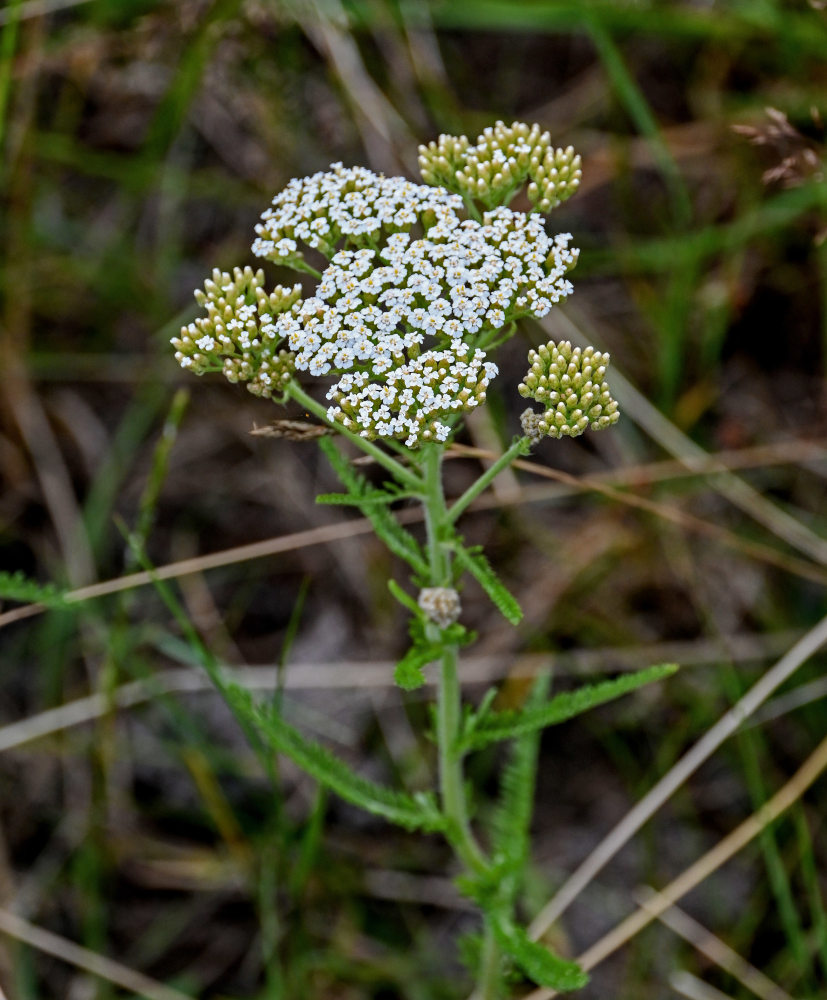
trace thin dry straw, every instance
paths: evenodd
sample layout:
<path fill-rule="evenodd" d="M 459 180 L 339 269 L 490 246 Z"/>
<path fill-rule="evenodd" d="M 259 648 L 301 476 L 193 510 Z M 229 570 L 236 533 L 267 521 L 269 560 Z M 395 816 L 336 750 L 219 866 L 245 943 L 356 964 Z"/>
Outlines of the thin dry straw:
<path fill-rule="evenodd" d="M 69 940 L 37 926 L 6 910 L 0 909 L 0 931 L 42 952 L 108 981 L 148 1000 L 193 1000 L 190 996 L 150 978 L 118 962 L 80 946 Z M 0 990 L 0 1000 L 4 999 Z"/>
<path fill-rule="evenodd" d="M 688 1000 L 733 1000 L 733 998 L 688 972 L 683 970 L 679 970 L 670 974 L 669 981 L 671 988 Z"/>
<path fill-rule="evenodd" d="M 165 580 L 266 556 L 290 551 L 310 545 L 321 544 L 372 532 L 372 525 L 364 518 L 275 537 L 247 545 L 185 560 L 159 567 L 152 572 L 142 571 L 73 590 L 66 595 L 66 601 L 76 603 L 151 584 L 154 579 Z M 40 604 L 31 604 L 0 614 L 0 627 L 43 612 L 46 608 Z"/>
<path fill-rule="evenodd" d="M 608 490 L 610 481 L 622 485 L 650 481 L 672 473 L 675 468 L 668 463 L 653 463 L 581 480 L 533 463 L 519 461 L 516 466 L 541 477 L 555 479 L 560 485 L 547 493 L 529 487 L 507 502 L 517 504 L 589 490 L 602 492 L 621 502 L 644 508 L 651 513 L 679 523 L 688 529 L 714 535 L 727 545 L 747 550 L 751 556 L 771 562 L 790 572 L 824 582 L 824 574 L 817 568 L 763 546 L 746 541 L 720 527 L 693 517 L 679 510 L 628 494 Z M 354 519 L 338 525 L 331 525 L 277 537 L 197 557 L 156 568 L 155 576 L 160 579 L 169 579 L 318 544 L 369 533 L 373 530 L 366 519 Z M 70 591 L 66 596 L 67 601 L 75 603 L 148 585 L 153 581 L 147 572 L 139 572 Z M 709 457 L 693 466 L 688 474 L 700 474 L 725 461 L 740 463 L 751 460 L 748 456 L 755 452 L 755 457 L 777 462 L 778 454 L 776 446 L 763 447 Z M 824 458 L 824 449 L 818 442 L 784 441 L 788 461 Z M 0 614 L 0 628 L 44 612 L 47 606 L 35 603 L 15 608 Z M 448 453 L 455 456 L 494 457 L 484 450 L 455 446 Z M 410 509 L 396 513 L 402 523 L 411 523 L 422 519 L 420 510 Z M 481 497 L 471 509 L 504 505 L 497 497 Z"/>
<path fill-rule="evenodd" d="M 765 497 L 747 482 L 721 466 L 718 472 L 710 475 L 709 485 L 777 536 L 822 565 L 827 565 L 827 541 Z M 614 367 L 611 372 L 612 392 L 621 404 L 622 410 L 668 452 L 691 469 L 698 462 L 708 469 L 710 455 L 683 433 L 654 406 Z M 567 337 L 581 345 L 594 342 L 591 332 L 587 335 L 558 307 L 542 325 L 551 333 L 555 327 L 564 330 Z"/>
<path fill-rule="evenodd" d="M 827 767 L 827 736 L 787 783 L 763 806 L 659 892 L 654 892 L 643 908 L 639 908 L 578 957 L 577 961 L 586 970 L 590 970 L 619 949 L 736 854 L 801 797 Z M 524 996 L 521 1000 L 547 1000 L 558 995 L 556 991 L 543 988 Z"/>
<path fill-rule="evenodd" d="M 794 1000 L 788 993 L 678 906 L 672 906 L 657 916 L 661 923 L 690 944 L 699 952 L 726 972 L 762 1000 Z M 656 894 L 649 886 L 643 886 L 635 895 L 636 902 L 645 909 Z"/>
<path fill-rule="evenodd" d="M 642 826 L 728 737 L 765 702 L 767 698 L 827 641 L 827 616 L 799 640 L 731 709 L 726 712 L 615 827 L 580 865 L 529 926 L 529 932 L 535 940 L 543 935 L 602 869 Z"/>
<path fill-rule="evenodd" d="M 592 674 L 605 672 L 608 664 L 614 670 L 636 669 L 645 664 L 668 662 L 700 664 L 716 663 L 721 659 L 718 642 L 663 642 L 631 650 L 612 647 L 571 651 L 551 657 L 546 654 L 525 654 L 506 664 L 501 656 L 468 657 L 463 663 L 463 685 L 489 684 L 502 678 L 506 669 L 511 678 L 532 678 L 552 660 L 556 673 Z M 95 693 L 4 725 L 0 727 L 0 753 L 26 745 L 45 737 L 94 720 L 116 709 L 126 709 L 147 702 L 160 695 L 197 693 L 212 690 L 212 682 L 202 671 L 186 668 L 166 670 L 147 679 L 127 683 L 106 694 Z M 393 663 L 389 661 L 339 661 L 335 663 L 292 663 L 283 676 L 280 668 L 266 665 L 225 668 L 232 679 L 252 690 L 273 691 L 280 681 L 289 690 L 373 689 L 390 687 L 393 683 Z M 754 660 L 772 656 L 778 647 L 787 648 L 791 640 L 789 631 L 759 639 L 754 636 L 726 636 L 729 658 L 736 661 Z M 788 709 L 799 707 L 800 700 L 788 705 L 786 694 L 767 706 L 774 719 L 776 702 L 784 702 Z"/>

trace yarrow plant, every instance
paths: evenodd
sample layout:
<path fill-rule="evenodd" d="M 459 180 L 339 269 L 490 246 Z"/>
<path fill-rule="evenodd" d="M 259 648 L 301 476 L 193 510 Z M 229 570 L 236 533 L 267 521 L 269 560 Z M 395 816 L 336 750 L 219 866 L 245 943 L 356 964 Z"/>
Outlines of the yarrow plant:
<path fill-rule="evenodd" d="M 426 683 L 426 669 L 434 669 L 437 689 L 434 732 L 439 767 L 435 792 L 410 794 L 372 783 L 297 730 L 273 706 L 260 704 L 214 669 L 212 676 L 245 727 L 271 750 L 286 754 L 336 794 L 394 823 L 445 837 L 464 869 L 457 883 L 479 906 L 483 931 L 471 955 L 478 1000 L 501 997 L 507 977 L 515 973 L 559 991 L 579 989 L 587 978 L 577 964 L 532 941 L 516 916 L 525 869 L 540 730 L 671 673 L 672 666 L 657 667 L 549 697 L 547 680 L 540 676 L 521 710 L 495 711 L 492 692 L 478 707 L 462 704 L 458 651 L 475 638 L 463 624 L 460 593 L 466 576 L 475 578 L 502 614 L 516 626 L 523 613 L 480 551 L 466 546 L 456 527 L 459 518 L 500 472 L 546 437 L 572 436 L 613 426 L 620 414 L 606 382 L 609 355 L 553 341 L 528 352 L 528 371 L 516 391 L 540 405 L 521 414 L 522 430 L 501 457 L 452 503 L 443 491 L 442 462 L 466 415 L 485 403 L 488 388 L 499 372 L 493 356 L 525 317 L 541 318 L 573 291 L 568 275 L 578 260 L 569 234 L 548 235 L 543 216 L 575 192 L 580 180 L 580 159 L 571 148 L 557 149 L 537 125 L 497 123 L 471 142 L 466 136 L 443 136 L 419 150 L 423 184 L 336 163 L 329 170 L 290 182 L 261 217 L 251 251 L 261 259 L 303 273 L 305 284 L 268 286 L 264 271 L 246 267 L 214 272 L 195 296 L 204 313 L 172 340 L 177 362 L 197 375 L 218 371 L 256 394 L 286 405 L 292 400 L 319 421 L 318 441 L 346 489 L 317 500 L 355 506 L 369 519 L 378 535 L 409 568 L 415 596 L 392 579 L 389 589 L 410 614 L 410 648 L 396 666 L 395 681 L 407 691 Z M 464 774 L 466 756 L 501 741 L 511 741 L 499 806 L 490 829 L 477 829 Z M 357 471 L 341 446 L 346 441 L 370 456 L 390 478 L 377 489 Z M 392 505 L 408 498 L 423 505 L 425 544 L 400 525 Z M 530 210 L 509 207 L 515 197 Z"/>

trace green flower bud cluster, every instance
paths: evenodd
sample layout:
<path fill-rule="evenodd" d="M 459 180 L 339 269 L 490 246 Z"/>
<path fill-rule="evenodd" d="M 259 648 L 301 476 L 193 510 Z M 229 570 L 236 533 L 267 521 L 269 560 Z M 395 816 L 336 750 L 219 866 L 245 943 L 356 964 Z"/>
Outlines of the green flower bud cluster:
<path fill-rule="evenodd" d="M 488 208 L 506 204 L 521 186 L 528 180 L 527 194 L 531 204 L 546 214 L 573 194 L 579 184 L 581 176 L 581 159 L 572 148 L 552 148 L 549 132 L 540 132 L 540 126 L 514 122 L 510 127 L 499 121 L 496 125 L 485 129 L 473 144 L 464 136 L 441 135 L 438 140 L 419 148 L 420 173 L 427 184 L 440 185 Z"/>
<path fill-rule="evenodd" d="M 521 421 L 524 432 L 535 444 L 544 436 L 556 437 L 581 435 L 588 428 L 595 430 L 607 428 L 618 421 L 619 415 L 617 403 L 611 396 L 605 377 L 610 358 L 608 354 L 597 351 L 592 347 L 573 348 L 569 341 L 558 343 L 550 342 L 528 353 L 528 361 L 531 366 L 518 390 L 522 396 L 532 398 L 545 405 L 545 413 L 537 413 L 529 409 L 522 414 Z"/>
<path fill-rule="evenodd" d="M 301 285 L 286 288 L 278 285 L 270 292 L 265 291 L 263 271 L 235 267 L 232 274 L 215 269 L 202 290 L 195 290 L 195 299 L 206 313 L 181 329 L 180 337 L 172 338 L 176 360 L 184 368 L 199 375 L 209 372 L 221 372 L 232 382 L 246 382 L 250 392 L 262 396 L 280 395 L 294 372 L 294 354 L 279 347 L 283 338 L 273 322 L 276 316 L 290 309 L 301 298 Z"/>

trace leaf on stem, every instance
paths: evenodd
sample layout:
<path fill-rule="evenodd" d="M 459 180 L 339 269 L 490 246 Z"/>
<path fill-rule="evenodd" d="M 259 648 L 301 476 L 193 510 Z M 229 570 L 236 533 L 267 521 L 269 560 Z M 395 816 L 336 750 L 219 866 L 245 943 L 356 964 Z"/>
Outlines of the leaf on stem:
<path fill-rule="evenodd" d="M 642 686 L 672 675 L 679 668 L 674 664 L 664 664 L 651 667 L 596 684 L 583 686 L 573 691 L 559 694 L 541 706 L 500 712 L 489 712 L 461 742 L 461 751 L 479 750 L 493 742 L 514 737 L 566 721 L 592 708 L 617 698 Z"/>
<path fill-rule="evenodd" d="M 517 625 L 521 620 L 524 614 L 517 601 L 500 580 L 486 558 L 481 552 L 465 548 L 458 544 L 455 550 L 456 561 L 476 579 L 493 603 L 504 617 L 512 624 Z"/>
<path fill-rule="evenodd" d="M 317 495 L 315 503 L 327 505 L 355 506 L 360 508 L 367 505 L 386 505 L 394 502 L 400 498 L 399 494 L 395 494 L 380 490 L 370 490 L 361 494 L 343 493 L 326 493 Z"/>
<path fill-rule="evenodd" d="M 378 492 L 372 488 L 364 477 L 354 470 L 347 458 L 341 454 L 334 443 L 328 437 L 320 440 L 320 447 L 324 451 L 334 470 L 346 488 L 349 496 L 366 499 L 355 504 L 371 523 L 377 535 L 395 555 L 402 559 L 419 575 L 426 576 L 428 572 L 428 564 L 420 546 L 414 537 L 400 525 L 392 513 L 383 505 L 377 503 L 371 498 Z"/>
<path fill-rule="evenodd" d="M 0 572 L 0 598 L 25 603 L 38 603 L 53 608 L 65 608 L 71 603 L 66 600 L 65 593 L 54 584 L 40 584 L 26 577 L 22 571 L 12 573 Z"/>
<path fill-rule="evenodd" d="M 524 930 L 502 916 L 498 916 L 491 920 L 492 929 L 501 948 L 528 977 L 538 985 L 560 991 L 568 991 L 580 989 L 588 983 L 588 974 L 575 962 L 561 958 L 545 946 L 531 941 Z"/>
<path fill-rule="evenodd" d="M 442 647 L 435 645 L 413 645 L 396 665 L 394 672 L 394 680 L 398 686 L 407 691 L 414 690 L 425 684 L 426 679 L 422 668 L 439 658 Z"/>
<path fill-rule="evenodd" d="M 507 868 L 513 875 L 513 885 L 512 904 L 522 881 L 523 872 L 529 853 L 529 829 L 532 815 L 540 737 L 540 729 L 521 734 L 511 745 L 509 757 L 502 774 L 500 798 L 492 823 L 492 843 L 495 855 L 503 859 Z M 541 707 L 547 699 L 550 685 L 550 675 L 546 672 L 536 678 L 526 704 L 526 710 L 530 711 Z"/>
<path fill-rule="evenodd" d="M 372 782 L 353 771 L 348 764 L 321 745 L 307 738 L 282 718 L 278 713 L 255 701 L 249 691 L 236 684 L 225 681 L 222 692 L 233 710 L 249 722 L 272 749 L 288 756 L 300 767 L 323 785 L 347 801 L 407 829 L 440 830 L 444 824 L 437 807 L 431 798 L 415 797 Z"/>

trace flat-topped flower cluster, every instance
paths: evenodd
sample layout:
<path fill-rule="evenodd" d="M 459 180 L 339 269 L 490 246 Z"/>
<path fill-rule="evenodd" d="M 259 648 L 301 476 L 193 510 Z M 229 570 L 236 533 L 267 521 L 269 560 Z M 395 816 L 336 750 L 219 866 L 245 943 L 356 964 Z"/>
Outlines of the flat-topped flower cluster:
<path fill-rule="evenodd" d="M 579 160 L 571 150 L 555 150 L 537 126 L 498 123 L 472 143 L 465 137 L 444 136 L 419 152 L 426 185 L 335 162 L 329 170 L 291 181 L 262 216 L 252 248 L 256 256 L 317 276 L 317 287 L 305 297 L 300 285 L 266 291 L 263 272 L 237 268 L 231 273 L 216 270 L 195 297 L 207 314 L 187 325 L 173 342 L 179 364 L 197 374 L 221 370 L 230 381 L 244 381 L 254 394 L 273 397 L 289 395 L 297 372 L 329 378 L 327 419 L 366 439 L 397 438 L 410 447 L 448 439 L 460 416 L 481 404 L 498 367 L 486 356 L 491 348 L 511 336 L 516 321 L 525 316 L 540 318 L 573 290 L 567 275 L 578 259 L 569 234 L 547 235 L 540 214 L 513 211 L 502 204 L 526 181 L 528 198 L 544 212 L 572 192 L 579 181 Z M 530 436 L 557 432 L 558 424 L 536 418 Z M 313 265 L 326 258 L 322 271 Z"/>
<path fill-rule="evenodd" d="M 329 170 L 291 181 L 274 199 L 256 227 L 257 237 L 252 246 L 253 254 L 281 264 L 289 264 L 304 260 L 301 243 L 329 258 L 343 240 L 349 245 L 365 246 L 395 232 L 408 232 L 418 223 L 426 227 L 435 221 L 451 219 L 463 208 L 463 199 L 440 188 L 416 184 L 404 178 L 378 175 L 363 167 L 345 167 L 340 163 L 333 163 Z"/>
<path fill-rule="evenodd" d="M 451 431 L 450 415 L 472 409 L 485 399 L 485 390 L 497 371 L 480 346 L 488 335 L 526 314 L 540 317 L 572 290 L 566 275 L 578 258 L 567 233 L 551 240 L 538 219 L 500 209 L 484 215 L 482 223 L 454 218 L 434 223 L 422 238 L 413 240 L 408 232 L 391 235 L 381 250 L 338 251 L 322 276 L 314 296 L 298 303 L 262 331 L 271 340 L 286 340 L 298 370 L 317 376 L 332 374 L 343 376 L 328 390 L 328 417 L 367 438 L 397 437 L 413 447 L 430 440 L 445 440 Z"/>

